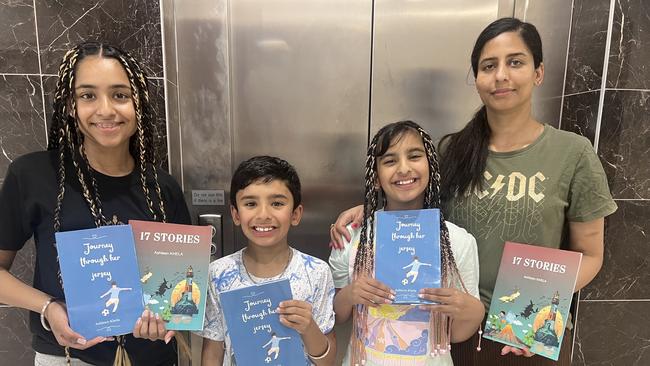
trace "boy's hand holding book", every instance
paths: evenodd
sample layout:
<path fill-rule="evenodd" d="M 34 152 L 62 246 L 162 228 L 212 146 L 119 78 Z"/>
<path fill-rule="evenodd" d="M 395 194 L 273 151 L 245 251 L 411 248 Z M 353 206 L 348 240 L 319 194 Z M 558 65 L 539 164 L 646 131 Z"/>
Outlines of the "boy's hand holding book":
<path fill-rule="evenodd" d="M 304 335 L 312 326 L 318 328 L 312 316 L 312 305 L 304 301 L 296 300 L 288 300 L 280 303 L 278 309 L 279 319 L 282 324 L 288 327 L 296 330 L 299 334 Z"/>
<path fill-rule="evenodd" d="M 316 364 L 321 364 L 318 362 L 324 362 L 328 364 L 333 361 L 325 359 L 328 355 L 332 346 L 327 335 L 323 334 L 318 325 L 314 320 L 312 314 L 312 305 L 306 301 L 296 300 L 287 300 L 279 303 L 277 311 L 279 315 L 279 320 L 281 324 L 297 331 L 302 339 L 305 349 L 312 361 L 317 361 Z"/>

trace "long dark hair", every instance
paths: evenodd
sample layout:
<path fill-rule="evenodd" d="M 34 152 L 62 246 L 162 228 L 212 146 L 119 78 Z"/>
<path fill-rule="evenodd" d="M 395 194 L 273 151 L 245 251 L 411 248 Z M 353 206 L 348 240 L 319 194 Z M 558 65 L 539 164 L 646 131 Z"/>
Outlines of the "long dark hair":
<path fill-rule="evenodd" d="M 54 218 L 54 230 L 59 232 L 63 198 L 65 193 L 66 161 L 71 161 L 80 184 L 83 196 L 88 206 L 96 226 L 106 225 L 112 222 L 103 215 L 101 198 L 93 170 L 90 166 L 83 145 L 84 137 L 78 126 L 74 86 L 78 65 L 85 57 L 94 56 L 115 59 L 123 66 L 129 80 L 136 117 L 136 133 L 130 138 L 129 150 L 139 168 L 141 184 L 152 219 L 159 221 L 166 221 L 166 215 L 156 170 L 156 157 L 154 139 L 155 134 L 154 113 L 150 100 L 146 76 L 140 64 L 126 52 L 114 46 L 98 42 L 86 42 L 78 45 L 66 53 L 59 67 L 57 87 L 54 96 L 54 109 L 48 142 L 48 150 L 58 150 L 59 154 L 57 175 L 58 181 L 58 192 Z M 157 206 L 154 202 L 152 190 L 156 193 Z"/>
<path fill-rule="evenodd" d="M 377 186 L 378 176 L 377 160 L 386 153 L 388 149 L 407 133 L 414 133 L 422 139 L 427 159 L 429 170 L 429 181 L 424 193 L 423 208 L 440 208 L 440 240 L 442 287 L 459 287 L 467 292 L 460 275 L 452 252 L 449 234 L 441 204 L 440 187 L 440 172 L 438 158 L 432 138 L 423 128 L 413 121 L 401 121 L 386 125 L 377 132 L 370 144 L 367 151 L 365 174 L 364 218 L 361 230 L 360 241 L 355 258 L 353 269 L 353 275 L 355 279 L 361 276 L 374 277 L 374 213 L 385 205 L 385 198 L 380 201 L 380 196 L 385 197 L 382 188 Z M 352 355 L 354 360 L 353 364 L 360 363 L 364 356 L 364 350 L 363 341 L 367 333 L 367 307 L 363 305 L 357 305 L 354 314 L 353 348 Z M 435 312 L 431 314 L 429 338 L 431 349 L 441 349 L 440 346 L 448 347 L 449 341 L 449 324 L 443 314 Z"/>
<path fill-rule="evenodd" d="M 461 195 L 482 188 L 484 174 L 488 153 L 488 148 L 491 132 L 488 124 L 486 108 L 484 104 L 475 114 L 468 124 L 461 131 L 444 136 L 438 145 L 441 152 L 441 195 L 444 203 L 456 195 Z M 471 64 L 475 79 L 478 73 L 478 65 L 481 53 L 486 43 L 503 33 L 510 32 L 517 32 L 532 54 L 535 70 L 539 67 L 543 59 L 542 44 L 540 36 L 535 26 L 515 18 L 501 18 L 488 25 L 481 33 L 477 39 L 471 55 Z"/>
<path fill-rule="evenodd" d="M 94 171 L 90 165 L 83 146 L 84 136 L 79 128 L 75 97 L 75 82 L 78 65 L 85 57 L 94 56 L 116 59 L 125 70 L 130 85 L 136 118 L 136 132 L 129 140 L 129 151 L 139 168 L 141 185 L 151 217 L 155 221 L 166 221 L 166 213 L 156 170 L 154 109 L 150 101 L 146 75 L 138 62 L 126 52 L 114 46 L 98 42 L 86 42 L 78 45 L 66 53 L 59 67 L 57 87 L 54 96 L 54 110 L 48 140 L 48 150 L 58 150 L 58 166 L 57 171 L 58 191 L 53 224 L 55 233 L 61 229 L 61 213 L 65 192 L 66 162 L 70 160 L 75 170 L 69 173 L 75 174 L 81 186 L 81 192 L 87 204 L 96 227 L 117 223 L 117 218 L 110 220 L 105 217 L 102 210 L 102 203 Z M 124 336 L 118 336 L 118 350 L 116 354 L 116 364 L 123 364 L 128 357 L 124 348 Z M 69 347 L 65 347 L 66 364 L 71 365 Z M 182 338 L 177 338 L 182 347 L 187 347 Z M 58 274 L 59 281 L 63 287 L 59 267 Z M 157 204 L 153 203 L 155 193 Z"/>

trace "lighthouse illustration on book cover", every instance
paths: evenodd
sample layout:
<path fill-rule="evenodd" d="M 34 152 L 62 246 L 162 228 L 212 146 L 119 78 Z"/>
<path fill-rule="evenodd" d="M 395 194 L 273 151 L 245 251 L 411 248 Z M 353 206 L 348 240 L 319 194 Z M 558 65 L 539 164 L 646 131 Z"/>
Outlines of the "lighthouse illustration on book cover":
<path fill-rule="evenodd" d="M 140 279 L 145 307 L 160 316 L 166 323 L 167 330 L 201 330 L 203 326 L 207 284 L 207 276 L 210 257 L 211 227 L 131 220 L 129 222 L 133 230 L 141 277 Z"/>
<path fill-rule="evenodd" d="M 582 255 L 582 253 L 538 246 L 506 242 L 486 323 L 484 337 L 504 344 L 527 349 L 534 353 L 554 360 L 558 359 Z"/>

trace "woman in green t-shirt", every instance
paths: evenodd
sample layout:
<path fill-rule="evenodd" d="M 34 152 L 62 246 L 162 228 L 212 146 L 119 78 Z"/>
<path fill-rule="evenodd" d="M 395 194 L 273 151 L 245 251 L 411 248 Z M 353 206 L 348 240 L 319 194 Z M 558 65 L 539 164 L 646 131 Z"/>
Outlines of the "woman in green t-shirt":
<path fill-rule="evenodd" d="M 441 142 L 441 192 L 449 219 L 470 232 L 477 239 L 480 268 L 480 295 L 485 306 L 489 308 L 505 240 L 556 248 L 563 247 L 583 254 L 575 290 L 580 290 L 596 276 L 602 265 L 604 241 L 604 218 L 617 210 L 610 194 L 605 174 L 590 142 L 586 138 L 542 124 L 532 116 L 532 93 L 545 79 L 541 38 L 534 26 L 514 18 L 502 18 L 488 25 L 478 37 L 470 57 L 477 90 L 483 104 L 474 117 L 461 131 L 445 136 Z M 566 334 L 558 363 L 535 355 L 528 351 L 484 340 L 481 352 L 475 352 L 477 338 L 451 347 L 455 363 L 461 365 L 570 365 L 570 334 Z M 340 236 L 349 237 L 345 225 L 351 221 L 359 225 L 362 214 L 359 206 L 341 214 L 331 230 L 333 247 L 340 247 Z"/>

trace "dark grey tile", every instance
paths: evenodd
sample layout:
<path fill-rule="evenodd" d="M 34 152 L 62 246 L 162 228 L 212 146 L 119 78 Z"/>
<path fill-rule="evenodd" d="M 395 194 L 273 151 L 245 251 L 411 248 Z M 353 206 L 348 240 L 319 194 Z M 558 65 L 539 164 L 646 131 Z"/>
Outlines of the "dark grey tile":
<path fill-rule="evenodd" d="M 618 211 L 607 219 L 605 235 L 605 249 L 603 266 L 596 278 L 585 288 L 581 292 L 582 299 L 601 300 L 650 299 L 650 273 L 645 269 L 650 268 L 650 246 L 646 235 L 650 230 L 650 201 L 636 200 L 617 201 Z"/>
<path fill-rule="evenodd" d="M 565 94 L 570 94 L 599 89 L 601 85 L 606 44 L 610 0 L 574 0 L 571 33 L 568 52 Z"/>
<path fill-rule="evenodd" d="M 10 162 L 17 157 L 29 152 L 46 149 L 46 139 L 40 78 L 36 76 L 26 76 L 6 75 L 0 77 L 0 184 L 4 178 L 6 170 Z"/>
<path fill-rule="evenodd" d="M 563 107 L 561 129 L 573 132 L 586 137 L 594 144 L 595 131 L 597 120 L 600 91 L 590 91 L 592 92 L 582 93 L 564 97 L 564 103 Z"/>
<path fill-rule="evenodd" d="M 53 108 L 54 96 L 56 88 L 56 84 L 59 78 L 55 76 L 43 76 L 43 82 L 44 96 L 47 130 L 49 131 L 51 125 L 51 121 L 53 113 Z"/>
<path fill-rule="evenodd" d="M 101 0 L 97 2 L 91 2 L 80 0 L 59 1 L 49 0 L 36 0 L 42 68 L 44 73 L 56 74 L 60 62 L 66 51 L 73 46 L 83 41 L 91 40 L 108 42 L 116 45 L 126 50 L 142 63 L 149 76 L 162 77 L 162 45 L 160 19 L 160 8 L 159 1 L 150 0 L 142 1 L 116 0 Z"/>
<path fill-rule="evenodd" d="M 0 2 L 0 34 L 3 34 L 0 38 L 0 73 L 39 73 L 38 60 L 38 51 L 36 39 L 36 30 L 34 18 L 34 9 L 32 0 L 14 0 Z"/>
<path fill-rule="evenodd" d="M 607 80 L 608 87 L 634 89 L 650 89 L 650 69 L 648 65 L 650 58 L 650 3 L 646 0 L 616 0 L 615 5 L 614 20 L 613 24 Z"/>
<path fill-rule="evenodd" d="M 15 308 L 0 308 L 0 309 L 0 364 L 4 365 L 19 366 L 30 366 L 34 365 L 34 352 L 31 346 L 31 334 L 28 327 L 29 319 L 29 311 Z"/>
<path fill-rule="evenodd" d="M 158 163 L 164 170 L 169 171 L 168 164 L 167 133 L 167 127 L 165 109 L 165 82 L 161 79 L 149 79 L 150 91 L 150 96 L 151 102 L 154 108 L 156 118 L 155 141 Z"/>
<path fill-rule="evenodd" d="M 650 301 L 638 302 L 587 302 L 581 301 L 579 307 L 576 338 L 572 366 L 641 366 L 650 365 L 650 328 L 648 324 L 647 315 L 650 310 Z"/>
<path fill-rule="evenodd" d="M 608 177 L 611 192 L 615 199 L 627 199 L 650 198 L 650 170 L 648 166 L 650 146 L 650 92 L 606 90 L 605 100 L 601 125 L 598 152 Z"/>

